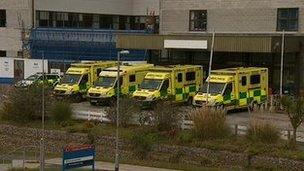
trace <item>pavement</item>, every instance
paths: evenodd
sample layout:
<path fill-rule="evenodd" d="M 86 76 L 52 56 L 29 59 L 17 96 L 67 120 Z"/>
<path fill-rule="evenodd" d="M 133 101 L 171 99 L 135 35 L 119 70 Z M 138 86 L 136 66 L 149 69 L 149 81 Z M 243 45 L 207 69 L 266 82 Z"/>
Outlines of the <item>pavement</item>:
<path fill-rule="evenodd" d="M 125 164 L 120 164 L 120 171 L 178 171 L 176 170 L 165 169 L 159 168 L 149 167 L 133 165 Z M 95 163 L 95 169 L 98 170 L 109 171 L 113 171 L 114 169 L 114 163 L 97 161 Z M 0 164 L 0 171 L 7 171 L 9 170 L 11 166 L 14 168 L 23 168 L 23 161 L 21 160 L 13 160 L 11 165 L 9 164 Z M 46 165 L 46 167 L 51 166 L 58 168 L 58 166 L 61 166 L 62 162 L 62 158 L 52 158 L 54 159 L 49 159 L 45 161 Z M 24 166 L 25 168 L 32 169 L 39 168 L 39 162 L 37 161 L 27 161 Z M 84 167 L 84 169 L 87 168 L 91 168 L 89 167 Z"/>

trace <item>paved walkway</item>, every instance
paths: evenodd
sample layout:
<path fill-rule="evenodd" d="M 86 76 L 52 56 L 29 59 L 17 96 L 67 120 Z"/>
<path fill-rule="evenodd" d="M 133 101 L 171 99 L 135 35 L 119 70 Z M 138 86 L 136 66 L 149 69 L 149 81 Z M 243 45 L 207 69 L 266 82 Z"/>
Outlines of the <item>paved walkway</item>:
<path fill-rule="evenodd" d="M 176 170 L 165 169 L 149 167 L 132 165 L 126 164 L 120 164 L 120 171 L 178 171 Z M 95 163 L 95 169 L 99 170 L 112 171 L 114 170 L 114 163 L 97 161 Z M 49 159 L 45 161 L 46 163 L 46 165 L 53 165 L 53 166 L 57 165 L 57 166 L 62 164 L 62 158 L 52 158 L 54 159 Z M 28 168 L 38 168 L 40 163 L 31 161 L 31 162 L 25 164 L 25 167 Z M 23 161 L 21 160 L 13 160 L 13 167 L 16 168 L 22 168 L 23 166 Z M 9 169 L 10 165 L 0 165 L 0 171 L 6 171 Z"/>

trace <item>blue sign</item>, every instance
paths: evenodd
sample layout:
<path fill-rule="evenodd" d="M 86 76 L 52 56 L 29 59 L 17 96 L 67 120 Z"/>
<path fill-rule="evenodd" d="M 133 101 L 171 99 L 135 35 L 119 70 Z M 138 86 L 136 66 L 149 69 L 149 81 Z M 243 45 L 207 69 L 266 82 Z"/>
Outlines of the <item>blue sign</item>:
<path fill-rule="evenodd" d="M 66 146 L 63 150 L 63 154 L 62 169 L 63 171 L 65 170 L 87 166 L 92 166 L 92 170 L 94 170 L 95 158 L 95 149 L 93 145 L 82 145 L 78 146 L 72 145 L 68 145 L 70 146 Z"/>

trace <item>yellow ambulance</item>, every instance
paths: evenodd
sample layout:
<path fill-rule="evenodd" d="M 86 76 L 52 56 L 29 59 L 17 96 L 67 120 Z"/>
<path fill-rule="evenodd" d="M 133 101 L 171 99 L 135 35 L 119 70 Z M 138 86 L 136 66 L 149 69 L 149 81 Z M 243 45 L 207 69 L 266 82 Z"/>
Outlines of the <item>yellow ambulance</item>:
<path fill-rule="evenodd" d="M 63 98 L 67 99 L 67 98 L 72 100 L 76 102 L 80 102 L 86 96 L 88 89 L 92 86 L 94 81 L 96 81 L 97 78 L 100 72 L 106 68 L 114 66 L 116 66 L 117 63 L 113 61 L 106 61 L 102 62 L 91 62 L 79 63 L 71 64 L 71 66 L 67 71 L 63 78 L 61 79 L 60 83 L 56 85 L 54 89 L 54 93 L 57 98 L 63 99 Z"/>
<path fill-rule="evenodd" d="M 104 103 L 108 103 L 115 99 L 117 94 L 116 92 L 117 88 L 117 67 L 112 67 L 104 70 L 100 73 L 99 77 L 94 84 L 94 86 L 89 89 L 88 94 L 87 96 L 91 104 L 91 105 L 95 105 Z M 149 69 L 153 67 L 153 64 L 135 64 L 131 65 L 125 64 L 120 67 L 120 91 L 121 95 L 130 95 L 135 91 L 136 91 L 138 87 L 144 78 Z"/>
<path fill-rule="evenodd" d="M 201 86 L 201 82 L 203 77 L 203 70 L 202 66 L 196 65 L 173 65 L 169 66 L 157 66 L 150 69 L 146 76 L 141 84 L 139 89 L 133 93 L 133 97 L 142 103 L 143 107 L 149 107 L 159 100 L 166 100 L 170 98 L 176 102 L 187 102 L 191 104 L 193 98 Z"/>
<path fill-rule="evenodd" d="M 254 105 L 259 105 L 263 104 L 267 101 L 268 91 L 268 68 L 250 67 L 247 68 L 241 67 L 238 68 L 230 68 L 217 70 L 213 70 L 207 80 L 204 84 L 202 88 L 194 98 L 193 103 L 194 106 L 213 106 L 221 108 L 228 110 L 247 107 L 251 107 Z M 209 79 L 209 94 L 207 94 L 207 89 L 208 81 Z"/>

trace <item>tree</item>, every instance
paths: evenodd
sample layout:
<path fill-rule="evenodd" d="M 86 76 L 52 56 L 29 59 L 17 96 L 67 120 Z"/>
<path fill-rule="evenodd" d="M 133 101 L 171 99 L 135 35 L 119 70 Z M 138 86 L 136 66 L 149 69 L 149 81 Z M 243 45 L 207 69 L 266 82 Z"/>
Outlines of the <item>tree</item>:
<path fill-rule="evenodd" d="M 291 124 L 293 128 L 293 133 L 292 142 L 295 143 L 297 135 L 296 135 L 298 127 L 303 123 L 304 119 L 304 98 L 302 97 L 301 97 L 294 99 L 292 97 L 288 96 L 283 96 L 281 99 L 281 103 L 285 110 L 290 120 Z"/>

